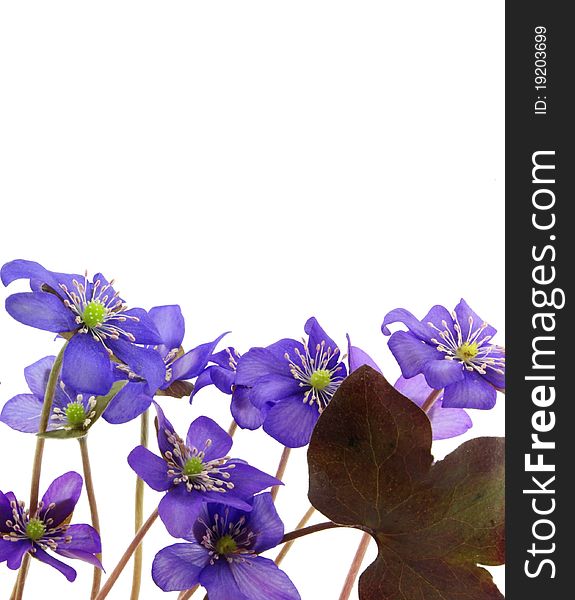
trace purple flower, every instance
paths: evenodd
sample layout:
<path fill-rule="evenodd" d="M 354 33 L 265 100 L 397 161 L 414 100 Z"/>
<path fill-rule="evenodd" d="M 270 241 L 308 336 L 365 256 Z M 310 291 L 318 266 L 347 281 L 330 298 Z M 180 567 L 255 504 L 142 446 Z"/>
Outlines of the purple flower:
<path fill-rule="evenodd" d="M 263 413 L 263 428 L 271 436 L 287 447 L 299 447 L 307 445 L 320 414 L 326 408 L 337 389 L 347 374 L 346 366 L 340 360 L 339 350 L 332 339 L 328 337 L 313 316 L 305 323 L 305 331 L 310 337 L 302 343 L 292 339 L 283 339 L 265 348 L 253 348 L 240 358 L 237 369 L 236 384 L 250 388 L 249 401 Z"/>
<path fill-rule="evenodd" d="M 387 325 L 400 321 L 408 327 L 408 331 L 399 331 L 392 334 L 388 344 L 400 367 L 403 375 L 407 380 L 422 373 L 428 385 L 435 390 L 444 389 L 443 406 L 447 408 L 462 408 L 491 409 L 496 401 L 497 389 L 505 389 L 505 349 L 489 343 L 497 331 L 477 316 L 462 298 L 452 314 L 443 306 L 434 306 L 421 322 L 406 309 L 396 309 L 387 314 L 382 325 L 384 335 L 391 335 Z"/>
<path fill-rule="evenodd" d="M 163 366 L 160 378 L 153 372 L 154 379 L 149 381 L 128 369 L 129 382 L 111 401 L 103 415 L 108 422 L 116 424 L 130 421 L 148 409 L 156 393 L 165 390 L 178 381 L 184 381 L 197 377 L 205 368 L 212 353 L 224 334 L 220 336 L 211 342 L 200 345 L 186 353 L 181 350 L 181 346 L 185 332 L 185 323 L 180 307 L 175 305 L 153 307 L 149 312 L 150 319 L 159 333 L 160 343 L 154 346 L 148 346 L 149 351 L 156 353 Z"/>
<path fill-rule="evenodd" d="M 198 584 L 206 587 L 210 600 L 299 600 L 300 596 L 290 579 L 270 560 L 257 555 L 276 546 L 283 537 L 284 529 L 269 492 L 255 496 L 250 502 L 254 509 L 247 512 L 219 504 L 208 504 L 203 507 L 201 515 L 196 522 L 191 535 L 186 537 L 191 543 L 178 543 L 163 549 L 155 557 L 152 568 L 152 576 L 156 584 L 164 591 L 176 591 L 189 589 Z"/>
<path fill-rule="evenodd" d="M 86 524 L 70 525 L 69 521 L 80 495 L 82 487 L 82 477 L 74 472 L 69 472 L 54 480 L 42 498 L 35 516 L 31 517 L 23 502 L 18 502 L 12 492 L 0 493 L 0 563 L 5 561 L 10 569 L 15 570 L 20 567 L 24 555 L 28 552 L 35 558 L 57 569 L 70 581 L 74 581 L 76 577 L 75 570 L 48 553 L 50 551 L 67 558 L 82 560 L 102 569 L 96 554 L 101 553 L 101 542 L 97 531 Z"/>
<path fill-rule="evenodd" d="M 26 394 L 20 394 L 10 399 L 4 406 L 0 415 L 0 420 L 15 430 L 27 433 L 38 433 L 39 425 L 49 375 L 55 360 L 55 356 L 48 356 L 25 368 L 25 378 L 32 393 Z M 88 427 L 95 415 L 96 398 L 87 394 L 80 394 L 70 389 L 59 379 L 54 396 L 51 414 L 48 424 L 48 431 L 59 428 L 70 429 L 84 429 Z"/>
<path fill-rule="evenodd" d="M 237 365 L 241 356 L 232 346 L 210 356 L 211 365 L 207 366 L 197 379 L 194 390 L 190 399 L 190 404 L 196 393 L 208 385 L 213 385 L 225 394 L 231 394 L 231 412 L 236 422 L 241 428 L 253 430 L 258 429 L 263 423 L 265 416 L 265 411 L 258 408 L 251 402 L 251 389 L 245 386 L 237 385 L 236 380 Z"/>
<path fill-rule="evenodd" d="M 443 393 L 437 399 L 431 409 L 427 412 L 432 428 L 433 439 L 437 440 L 455 437 L 463 434 L 472 426 L 472 422 L 465 410 L 456 408 L 443 408 Z M 405 396 L 415 403 L 421 408 L 427 399 L 433 391 L 426 383 L 424 376 L 420 374 L 410 379 L 400 377 L 393 386 Z M 350 372 L 366 364 L 381 373 L 381 369 L 365 351 L 352 345 L 348 335 L 348 352 Z"/>
<path fill-rule="evenodd" d="M 17 279 L 29 279 L 32 292 L 14 293 L 6 299 L 6 310 L 14 318 L 20 322 L 33 327 L 61 334 L 70 339 L 64 353 L 62 369 L 62 379 L 67 386 L 80 392 L 103 395 L 109 391 L 116 377 L 114 366 L 110 359 L 112 354 L 148 381 L 156 378 L 163 365 L 157 354 L 133 344 L 152 344 L 160 342 L 158 331 L 144 310 L 137 308 L 129 310 L 112 286 L 101 274 L 97 274 L 90 283 L 86 276 L 64 274 L 49 271 L 37 263 L 24 260 L 15 260 L 4 265 L 0 273 L 3 284 L 8 285 Z"/>
<path fill-rule="evenodd" d="M 203 502 L 217 502 L 249 511 L 251 507 L 248 501 L 254 494 L 271 486 L 280 485 L 280 481 L 237 459 L 230 459 L 228 453 L 232 446 L 232 438 L 212 420 L 206 417 L 200 417 L 191 423 L 185 442 L 176 434 L 172 425 L 165 417 L 160 407 L 155 403 L 158 416 L 158 444 L 162 457 L 158 457 L 143 446 L 136 447 L 129 455 L 128 462 L 137 475 L 156 491 L 167 492 L 158 505 L 159 515 L 170 534 L 177 538 L 189 535 L 202 507 Z"/>

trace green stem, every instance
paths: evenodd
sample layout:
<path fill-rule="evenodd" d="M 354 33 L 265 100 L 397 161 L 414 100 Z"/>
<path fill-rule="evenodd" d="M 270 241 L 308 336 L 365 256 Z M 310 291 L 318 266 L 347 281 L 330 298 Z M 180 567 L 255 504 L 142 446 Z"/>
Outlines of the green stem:
<path fill-rule="evenodd" d="M 101 530 L 97 505 L 92 477 L 92 473 L 87 443 L 87 435 L 78 439 L 80 447 L 85 485 L 89 503 L 92 526 L 99 534 Z M 92 587 L 90 598 L 93 600 L 97 596 L 100 586 L 102 575 L 102 571 L 99 567 L 94 567 Z M 102 562 L 102 554 L 98 553 L 97 558 Z"/>
<path fill-rule="evenodd" d="M 132 586 L 130 600 L 138 600 L 140 594 L 143 558 L 143 544 L 140 544 L 136 550 L 134 558 Z M 136 480 L 135 499 L 135 532 L 137 533 L 143 524 L 144 514 L 144 481 L 138 477 Z M 140 444 L 146 448 L 148 445 L 148 437 L 149 429 L 148 410 L 141 414 L 140 431 Z"/>
<path fill-rule="evenodd" d="M 62 364 L 64 351 L 68 342 L 66 341 L 62 347 L 56 358 L 50 373 L 45 393 L 39 425 L 38 433 L 45 433 L 47 429 L 51 412 L 53 401 Z M 38 508 L 39 490 L 45 439 L 41 437 L 37 437 L 33 464 L 29 508 L 31 517 L 35 516 Z M 29 555 L 24 559 L 20 568 L 18 579 L 14 596 L 14 600 L 21 600 L 28 572 Z"/>
<path fill-rule="evenodd" d="M 156 508 L 145 523 L 142 526 L 122 556 L 97 596 L 95 600 L 104 600 L 117 580 L 132 556 L 155 521 L 158 517 L 158 509 Z"/>
<path fill-rule="evenodd" d="M 277 470 L 275 475 L 276 479 L 282 480 L 284 475 L 291 452 L 291 448 L 287 447 L 284 447 Z M 278 485 L 273 487 L 271 491 L 272 499 L 275 502 L 281 486 Z"/>
<path fill-rule="evenodd" d="M 355 582 L 360 570 L 368 548 L 372 538 L 368 533 L 364 533 L 362 537 L 354 558 L 339 598 L 339 600 L 348 600 L 351 594 Z"/>

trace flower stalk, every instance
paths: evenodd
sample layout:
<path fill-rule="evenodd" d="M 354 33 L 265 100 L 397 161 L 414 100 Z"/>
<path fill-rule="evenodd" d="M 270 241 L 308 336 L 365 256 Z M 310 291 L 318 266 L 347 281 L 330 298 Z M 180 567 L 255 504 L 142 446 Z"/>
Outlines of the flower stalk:
<path fill-rule="evenodd" d="M 276 479 L 282 480 L 286 470 L 291 451 L 291 448 L 287 447 L 284 447 L 276 473 Z M 278 485 L 273 487 L 271 491 L 272 496 L 272 500 L 275 502 L 281 486 Z"/>
<path fill-rule="evenodd" d="M 275 560 L 275 564 L 279 566 L 292 547 L 295 540 L 291 540 L 286 543 L 278 554 Z M 311 505 L 310 507 L 298 523 L 296 527 L 296 531 L 304 528 L 307 524 L 315 512 L 315 508 Z"/>
<path fill-rule="evenodd" d="M 90 461 L 87 442 L 87 436 L 78 438 L 80 449 L 84 476 L 84 480 L 89 503 L 92 526 L 100 535 L 100 524 L 98 510 L 93 481 Z M 102 573 L 101 568 L 94 567 L 92 587 L 90 596 L 91 600 L 94 600 L 98 593 L 100 588 Z M 96 555 L 101 563 L 102 557 L 102 552 Z"/>
<path fill-rule="evenodd" d="M 364 533 L 362 537 L 346 579 L 340 595 L 339 600 L 348 600 L 351 594 L 354 585 L 360 570 L 368 548 L 372 538 L 368 533 Z"/>
<path fill-rule="evenodd" d="M 142 570 L 143 558 L 143 544 L 140 544 L 135 551 L 134 559 L 132 585 L 130 600 L 138 600 L 140 594 Z M 144 500 L 144 481 L 137 476 L 136 482 L 135 497 L 135 534 L 142 527 L 144 518 L 143 506 Z M 144 447 L 148 446 L 149 421 L 148 416 L 148 409 L 142 413 L 140 420 L 140 444 Z"/>

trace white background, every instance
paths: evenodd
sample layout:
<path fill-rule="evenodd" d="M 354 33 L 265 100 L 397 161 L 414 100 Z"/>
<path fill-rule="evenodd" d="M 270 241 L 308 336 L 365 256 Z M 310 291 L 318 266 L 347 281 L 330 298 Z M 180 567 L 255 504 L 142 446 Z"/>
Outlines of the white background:
<path fill-rule="evenodd" d="M 55 271 L 104 271 L 132 306 L 180 303 L 187 320 L 186 348 L 211 339 L 224 330 L 233 330 L 227 341 L 243 351 L 285 337 L 301 337 L 306 318 L 313 314 L 343 347 L 346 331 L 379 362 L 392 382 L 399 372 L 379 328 L 385 312 L 401 305 L 421 316 L 436 302 L 452 308 L 462 296 L 504 336 L 503 197 L 503 2 L 418 2 L 261 1 L 193 3 L 112 0 L 97 2 L 0 2 L 0 127 L 1 263 L 16 257 L 36 260 Z M 110 571 L 131 539 L 133 474 L 125 459 L 138 440 L 138 421 L 121 427 L 99 423 L 90 436 L 103 531 L 105 565 Z M 283 565 L 306 600 L 337 598 L 360 534 L 338 529 L 301 539 Z M 22 368 L 59 347 L 50 334 L 19 325 L 1 312 L 0 404 L 26 389 Z M 27 498 L 34 439 L 0 425 L 0 488 Z M 47 566 L 33 562 L 26 597 L 87 598 L 92 568 L 76 562 L 79 578 L 74 586 Z M 305 449 L 294 452 L 277 505 L 289 531 L 307 508 Z M 192 418 L 204 413 L 228 426 L 228 398 L 213 390 L 202 392 L 192 409 L 185 400 L 162 400 L 168 415 L 183 434 Z M 234 453 L 273 473 L 282 449 L 261 432 L 239 432 Z M 41 489 L 59 474 L 81 468 L 76 442 L 48 443 Z M 144 599 L 165 597 L 147 575 L 155 551 L 172 542 L 159 521 L 146 540 Z M 475 426 L 467 436 L 504 434 L 504 397 L 487 413 L 472 412 Z M 6 597 L 16 575 L 0 564 L 0 597 Z M 109 598 L 127 598 L 131 576 L 128 569 Z M 463 438 L 435 444 L 440 457 L 460 443 Z M 74 520 L 88 521 L 87 501 L 83 495 Z M 145 511 L 150 513 L 161 496 L 148 489 Z M 503 584 L 503 568 L 497 568 L 496 580 Z M 2 295 L 21 289 L 16 283 Z"/>

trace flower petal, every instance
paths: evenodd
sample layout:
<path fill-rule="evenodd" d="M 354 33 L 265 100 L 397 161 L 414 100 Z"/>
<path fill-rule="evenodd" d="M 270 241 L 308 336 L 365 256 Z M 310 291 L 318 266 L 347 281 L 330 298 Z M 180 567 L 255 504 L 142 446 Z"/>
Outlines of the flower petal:
<path fill-rule="evenodd" d="M 228 394 L 232 393 L 232 387 L 235 383 L 236 375 L 235 371 L 226 369 L 218 366 L 211 366 L 211 379 L 216 388 L 222 392 Z M 198 380 L 196 380 L 196 387 L 198 384 Z"/>
<path fill-rule="evenodd" d="M 43 402 L 33 394 L 21 394 L 10 399 L 4 406 L 0 415 L 0 422 L 4 423 L 13 429 L 25 433 L 37 433 L 38 431 Z"/>
<path fill-rule="evenodd" d="M 88 334 L 78 333 L 71 338 L 64 351 L 61 379 L 65 384 L 74 390 L 100 396 L 105 395 L 110 389 L 113 383 L 112 367 L 108 353 L 101 343 L 95 340 Z"/>
<path fill-rule="evenodd" d="M 24 369 L 24 376 L 31 392 L 40 399 L 44 398 L 46 388 L 50 372 L 55 361 L 55 356 L 47 356 L 30 365 Z"/>
<path fill-rule="evenodd" d="M 397 308 L 387 313 L 382 324 L 381 329 L 384 335 L 388 336 L 392 334 L 387 325 L 399 322 L 405 324 L 412 333 L 422 340 L 429 341 L 432 336 L 433 338 L 433 331 L 427 324 L 420 321 L 410 312 L 405 309 Z"/>
<path fill-rule="evenodd" d="M 59 542 L 55 552 L 60 555 L 69 558 L 81 560 L 90 564 L 98 568 L 103 569 L 101 561 L 94 555 L 101 552 L 101 543 L 99 534 L 94 528 L 86 524 L 78 524 L 76 525 L 71 525 L 66 532 L 66 539 L 70 539 L 70 541 Z"/>
<path fill-rule="evenodd" d="M 5 541 L 0 538 L 0 563 L 6 561 L 8 567 L 12 570 L 17 570 L 21 565 L 22 560 L 24 556 L 32 547 L 32 543 L 30 540 L 26 539 L 16 542 L 9 541 Z"/>
<path fill-rule="evenodd" d="M 190 396 L 190 405 L 193 401 L 193 399 L 198 392 L 205 387 L 213 384 L 212 377 L 212 371 L 218 367 L 211 365 L 213 366 L 209 366 L 202 371 L 194 383 L 194 388 Z"/>
<path fill-rule="evenodd" d="M 248 557 L 243 561 L 234 561 L 229 566 L 235 581 L 241 593 L 251 600 L 300 600 L 300 596 L 294 585 L 285 573 L 279 569 L 272 560 L 257 556 L 258 557 Z"/>
<path fill-rule="evenodd" d="M 423 373 L 428 384 L 435 389 L 441 389 L 451 384 L 463 379 L 464 366 L 459 361 L 447 360 L 443 357 L 438 360 L 432 360 L 427 362 L 423 368 Z"/>
<path fill-rule="evenodd" d="M 165 491 L 171 488 L 173 484 L 173 478 L 167 474 L 168 468 L 167 464 L 164 459 L 159 457 L 143 446 L 138 446 L 130 452 L 127 460 L 130 466 L 142 480 L 146 482 L 151 488 L 157 491 Z"/>
<path fill-rule="evenodd" d="M 161 337 L 154 323 L 146 311 L 140 308 L 134 308 L 124 312 L 123 315 L 137 318 L 137 320 L 128 318 L 122 325 L 122 329 L 131 334 L 135 337 L 135 343 L 153 345 L 162 343 Z"/>
<path fill-rule="evenodd" d="M 260 409 L 267 403 L 276 403 L 301 392 L 300 382 L 296 380 L 289 372 L 286 374 L 279 375 L 274 373 L 260 377 L 254 385 L 251 390 L 250 400 L 254 406 Z"/>
<path fill-rule="evenodd" d="M 227 562 L 219 560 L 212 565 L 207 566 L 200 574 L 200 584 L 207 589 L 209 600 L 252 600 L 252 598 L 248 597 L 241 593 L 234 578 Z"/>
<path fill-rule="evenodd" d="M 235 463 L 235 467 L 230 471 L 231 475 L 230 481 L 233 482 L 234 486 L 232 493 L 228 492 L 224 493 L 218 493 L 219 500 L 222 504 L 226 504 L 229 496 L 236 496 L 244 500 L 249 500 L 257 493 L 273 486 L 279 485 L 283 485 L 281 481 L 274 477 L 263 472 L 256 468 L 242 462 L 236 462 L 232 459 L 229 464 Z"/>
<path fill-rule="evenodd" d="M 465 370 L 463 380 L 450 385 L 444 390 L 443 407 L 448 408 L 470 408 L 486 410 L 493 408 L 496 402 L 497 393 L 494 387 L 480 375 L 475 372 L 470 372 Z"/>
<path fill-rule="evenodd" d="M 393 334 L 389 340 L 388 345 L 392 353 L 399 364 L 402 374 L 406 378 L 410 378 L 420 373 L 428 361 L 442 359 L 443 355 L 433 347 L 422 341 L 410 332 L 398 331 Z"/>
<path fill-rule="evenodd" d="M 284 526 L 277 512 L 274 502 L 270 493 L 263 493 L 255 496 L 253 500 L 253 507 L 248 517 L 249 523 L 249 529 L 255 533 L 255 542 L 252 549 L 258 554 L 277 546 L 283 537 L 284 533 Z"/>
<path fill-rule="evenodd" d="M 200 575 L 205 566 L 209 564 L 210 558 L 207 550 L 199 544 L 191 543 L 178 543 L 160 550 L 155 556 L 152 567 L 152 577 L 157 586 L 165 592 L 187 590 L 198 584 Z"/>
<path fill-rule="evenodd" d="M 154 395 L 159 388 L 164 384 L 166 376 L 166 368 L 163 360 L 159 353 L 152 349 L 139 347 L 125 340 L 117 339 L 119 340 L 110 340 L 108 344 L 110 348 L 119 359 L 129 366 L 129 369 L 147 381 L 149 394 Z"/>
<path fill-rule="evenodd" d="M 267 407 L 261 410 L 255 407 L 250 400 L 251 390 L 239 385 L 234 391 L 232 395 L 231 406 L 231 413 L 238 425 L 242 428 L 252 430 L 258 429 L 262 424 L 267 413 Z"/>
<path fill-rule="evenodd" d="M 200 451 L 205 450 L 205 460 L 209 461 L 225 457 L 228 453 L 232 446 L 232 437 L 214 421 L 207 417 L 201 416 L 194 420 L 190 426 L 187 435 L 187 444 L 189 448 L 196 448 Z M 211 444 L 206 448 L 208 439 Z"/>
<path fill-rule="evenodd" d="M 43 292 L 24 292 L 11 295 L 6 300 L 6 310 L 14 319 L 26 325 L 40 329 L 58 333 L 76 330 L 78 326 L 74 319 L 73 313 L 66 307 L 60 299 L 51 293 Z"/>
<path fill-rule="evenodd" d="M 38 516 L 43 520 L 46 518 L 52 519 L 52 527 L 56 527 L 72 514 L 80 496 L 82 489 L 83 481 L 81 476 L 77 472 L 70 471 L 55 479 L 50 485 L 42 498 L 42 503 L 43 507 Z"/>
<path fill-rule="evenodd" d="M 6 286 L 18 279 L 26 279 L 47 284 L 56 291 L 60 292 L 59 283 L 71 283 L 75 277 L 78 281 L 84 279 L 79 275 L 67 275 L 60 273 L 52 272 L 46 269 L 37 262 L 19 259 L 7 263 L 3 266 L 0 272 L 2 283 Z"/>
<path fill-rule="evenodd" d="M 214 350 L 219 342 L 228 333 L 226 332 L 211 342 L 203 344 L 191 350 L 175 361 L 172 366 L 172 380 L 184 380 L 193 378 L 199 375 L 206 366 Z"/>
<path fill-rule="evenodd" d="M 149 316 L 159 333 L 161 344 L 169 350 L 176 349 L 181 346 L 185 332 L 185 322 L 179 305 L 167 305 L 152 308 L 149 312 Z"/>
<path fill-rule="evenodd" d="M 227 370 L 233 370 L 233 367 L 231 365 L 232 357 L 236 362 L 240 357 L 239 353 L 235 349 L 234 347 L 228 347 L 214 354 L 210 358 L 210 362 L 211 362 Z"/>
<path fill-rule="evenodd" d="M 305 446 L 309 443 L 314 428 L 319 416 L 319 412 L 316 406 L 303 402 L 302 394 L 298 394 L 286 399 L 272 407 L 266 417 L 262 428 L 272 437 L 285 446 L 293 448 Z"/>
<path fill-rule="evenodd" d="M 360 367 L 366 365 L 381 373 L 381 370 L 372 358 L 364 351 L 358 347 L 352 346 L 349 335 L 347 335 L 348 345 L 348 357 L 350 372 L 354 371 Z"/>
<path fill-rule="evenodd" d="M 173 451 L 174 449 L 173 445 L 168 440 L 168 435 L 177 435 L 171 423 L 165 416 L 163 411 L 157 402 L 154 402 L 158 420 L 157 434 L 158 446 L 163 457 L 167 451 Z"/>
<path fill-rule="evenodd" d="M 146 382 L 128 382 L 111 401 L 105 410 L 103 416 L 106 421 L 113 424 L 119 424 L 128 422 L 137 417 L 150 407 L 153 398 L 147 391 L 148 386 Z"/>
<path fill-rule="evenodd" d="M 185 485 L 179 485 L 167 492 L 158 505 L 159 515 L 167 530 L 173 537 L 182 538 L 189 537 L 193 532 L 193 526 L 199 515 L 202 507 L 202 494 L 196 491 L 188 492 Z"/>
<path fill-rule="evenodd" d="M 467 339 L 469 334 L 482 326 L 485 322 L 474 312 L 463 298 L 462 298 L 456 307 L 455 312 L 462 330 L 462 336 L 464 341 Z M 495 328 L 487 324 L 487 326 L 483 331 L 479 338 L 480 340 L 486 336 L 494 337 L 498 331 Z"/>
<path fill-rule="evenodd" d="M 259 378 L 271 374 L 291 376 L 289 363 L 282 354 L 278 357 L 271 349 L 257 347 L 251 349 L 239 359 L 237 369 L 236 384 L 251 387 L 256 383 Z M 295 347 L 304 352 L 302 344 L 293 340 L 287 339 L 281 340 L 274 346 L 283 350 L 281 351 L 287 352 L 286 347 L 289 351 L 295 359 Z"/>
<path fill-rule="evenodd" d="M 35 546 L 35 552 L 31 555 L 35 558 L 51 566 L 63 574 L 69 582 L 75 581 L 77 574 L 75 570 L 71 567 L 53 557 L 39 547 Z"/>
<path fill-rule="evenodd" d="M 311 317 L 305 324 L 304 329 L 309 338 L 308 345 L 310 353 L 312 357 L 316 357 L 316 348 L 319 346 L 324 345 L 326 349 L 329 348 L 334 352 L 338 347 L 334 340 L 330 338 L 320 325 L 315 317 Z M 328 364 L 328 368 L 331 368 L 337 364 L 339 353 L 331 358 Z"/>

